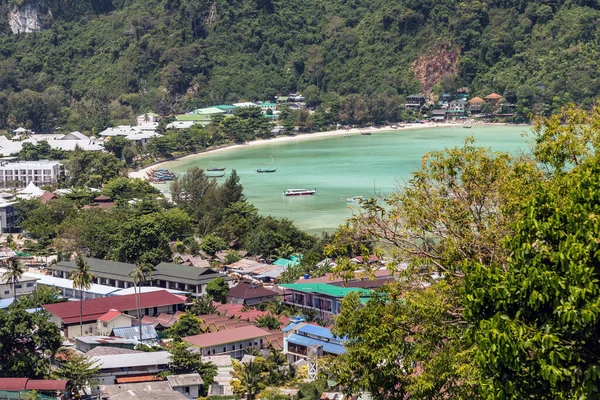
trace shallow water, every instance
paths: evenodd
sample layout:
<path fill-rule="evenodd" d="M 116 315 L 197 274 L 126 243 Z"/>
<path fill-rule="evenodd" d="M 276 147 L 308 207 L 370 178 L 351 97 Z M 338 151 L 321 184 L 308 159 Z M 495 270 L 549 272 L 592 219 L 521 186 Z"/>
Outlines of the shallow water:
<path fill-rule="evenodd" d="M 330 232 L 352 215 L 351 203 L 346 202 L 347 198 L 355 196 L 371 196 L 375 193 L 387 194 L 408 179 L 411 173 L 420 167 L 422 156 L 428 152 L 448 147 L 461 146 L 467 136 L 474 136 L 479 145 L 506 152 L 528 151 L 528 139 L 522 136 L 528 127 L 520 126 L 474 126 L 470 129 L 444 127 L 404 130 L 400 129 L 388 132 L 376 132 L 369 136 L 354 135 L 348 136 L 343 135 L 284 142 L 266 142 L 260 145 L 234 148 L 214 153 L 203 154 L 165 164 L 165 168 L 175 172 L 184 172 L 190 167 L 227 167 L 226 173 L 235 168 L 243 183 L 245 195 L 263 214 L 289 218 L 300 228 L 311 233 L 326 231 Z M 282 192 L 289 188 L 317 189 L 317 195 L 305 197 L 283 197 Z M 275 173 L 256 173 L 257 168 L 278 169 Z M 166 185 L 158 185 L 162 190 Z M 223 182 L 227 175 L 218 182 Z"/>

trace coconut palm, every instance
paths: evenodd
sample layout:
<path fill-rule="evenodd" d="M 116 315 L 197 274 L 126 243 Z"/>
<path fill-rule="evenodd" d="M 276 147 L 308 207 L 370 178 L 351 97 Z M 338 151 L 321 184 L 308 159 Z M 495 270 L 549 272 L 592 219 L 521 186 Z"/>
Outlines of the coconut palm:
<path fill-rule="evenodd" d="M 152 264 L 144 263 L 138 263 L 134 269 L 130 272 L 129 276 L 133 279 L 134 283 L 134 292 L 136 296 L 136 301 L 137 315 L 139 331 L 139 336 L 140 344 L 142 341 L 142 333 L 141 310 L 141 290 L 139 286 L 141 282 L 145 282 L 151 279 L 151 275 L 153 268 Z"/>
<path fill-rule="evenodd" d="M 2 276 L 3 280 L 4 280 L 12 286 L 14 297 L 15 302 L 17 298 L 16 286 L 25 271 L 22 265 L 19 260 L 14 257 L 10 257 L 8 261 L 8 269 Z"/>
<path fill-rule="evenodd" d="M 89 290 L 92 286 L 92 282 L 95 277 L 91 270 L 89 266 L 85 261 L 81 254 L 77 254 L 76 259 L 76 270 L 71 273 L 70 277 L 73 281 L 73 289 L 80 289 L 80 333 L 83 337 L 83 324 L 82 319 L 83 309 L 82 311 L 83 304 L 84 290 Z"/>

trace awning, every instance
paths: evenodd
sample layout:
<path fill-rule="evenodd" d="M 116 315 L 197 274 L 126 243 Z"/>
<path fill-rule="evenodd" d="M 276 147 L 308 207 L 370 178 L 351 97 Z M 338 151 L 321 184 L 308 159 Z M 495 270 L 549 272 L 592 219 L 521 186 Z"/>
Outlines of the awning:
<path fill-rule="evenodd" d="M 308 347 L 313 345 L 322 346 L 324 352 L 338 355 L 347 352 L 343 345 L 336 344 L 314 339 L 297 334 L 293 334 L 286 339 L 290 343 L 303 346 Z"/>
<path fill-rule="evenodd" d="M 144 375 L 140 376 L 136 376 L 118 377 L 116 378 L 116 382 L 120 384 L 127 383 L 135 383 L 146 382 L 157 381 L 161 381 L 164 379 L 154 376 L 156 375 Z"/>

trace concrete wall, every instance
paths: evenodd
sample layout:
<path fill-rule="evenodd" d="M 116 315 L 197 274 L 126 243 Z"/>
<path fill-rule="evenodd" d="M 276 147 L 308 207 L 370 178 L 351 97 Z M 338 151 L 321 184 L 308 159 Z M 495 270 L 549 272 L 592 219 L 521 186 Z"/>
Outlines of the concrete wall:
<path fill-rule="evenodd" d="M 106 323 L 101 321 L 97 321 L 97 329 L 100 335 L 107 336 L 111 334 L 113 329 L 116 328 L 131 326 L 132 318 L 125 315 L 121 315 Z"/>

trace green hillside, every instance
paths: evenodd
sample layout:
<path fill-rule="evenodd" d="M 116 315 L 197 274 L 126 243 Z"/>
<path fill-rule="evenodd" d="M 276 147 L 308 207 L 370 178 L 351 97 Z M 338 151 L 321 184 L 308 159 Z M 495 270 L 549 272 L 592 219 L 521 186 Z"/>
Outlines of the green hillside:
<path fill-rule="evenodd" d="M 131 119 L 134 114 L 151 110 L 164 114 L 187 111 L 192 107 L 242 100 L 262 100 L 300 90 L 312 105 L 324 104 L 330 109 L 367 109 L 366 121 L 394 117 L 377 115 L 389 105 L 401 104 L 403 96 L 430 86 L 435 93 L 469 85 L 473 94 L 501 93 L 521 111 L 548 113 L 570 100 L 589 105 L 600 91 L 600 3 L 596 0 L 483 0 L 479 1 L 429 0 L 77 0 L 0 0 L 0 128 L 24 124 L 41 131 L 57 125 L 85 130 L 98 130 L 109 124 Z M 7 21 L 13 3 L 51 9 L 52 16 L 43 15 L 43 32 L 12 35 Z"/>

